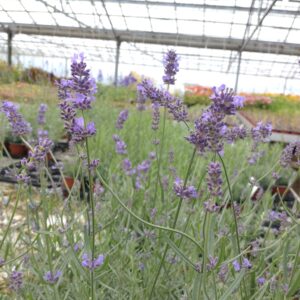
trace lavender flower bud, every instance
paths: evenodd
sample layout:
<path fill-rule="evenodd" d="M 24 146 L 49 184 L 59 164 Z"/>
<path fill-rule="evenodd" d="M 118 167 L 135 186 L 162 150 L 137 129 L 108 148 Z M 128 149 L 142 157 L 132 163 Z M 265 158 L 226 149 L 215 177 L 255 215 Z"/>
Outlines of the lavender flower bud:
<path fill-rule="evenodd" d="M 9 288 L 14 291 L 17 292 L 23 287 L 23 273 L 19 271 L 14 271 L 10 274 L 9 281 Z"/>
<path fill-rule="evenodd" d="M 119 154 L 123 155 L 127 154 L 127 146 L 124 141 L 122 141 L 118 135 L 114 135 L 113 138 L 115 142 L 115 150 L 117 154 Z"/>
<path fill-rule="evenodd" d="M 229 270 L 228 267 L 228 265 L 226 264 L 222 264 L 218 273 L 219 279 L 224 283 L 226 282 L 226 278 Z"/>
<path fill-rule="evenodd" d="M 290 143 L 290 144 L 286 146 L 281 155 L 280 162 L 281 166 L 285 168 L 289 166 L 295 166 L 300 167 L 300 142 L 293 142 L 295 143 Z"/>
<path fill-rule="evenodd" d="M 12 134 L 16 136 L 20 136 L 29 134 L 32 130 L 30 124 L 24 120 L 23 116 L 19 113 L 17 106 L 11 102 L 7 101 L 3 101 L 1 108 L 1 109 L 4 113 L 6 116 L 11 127 L 12 133 Z"/>
<path fill-rule="evenodd" d="M 222 188 L 221 190 L 222 184 L 222 183 L 221 173 L 222 175 L 221 166 L 218 162 L 211 162 L 208 167 L 208 177 L 207 181 L 208 185 L 208 188 L 212 196 L 221 196 L 222 194 Z"/>
<path fill-rule="evenodd" d="M 131 176 L 135 174 L 136 172 L 136 171 L 133 167 L 132 169 L 132 164 L 130 160 L 128 159 L 124 159 L 122 164 L 123 168 L 124 171 L 127 176 Z"/>
<path fill-rule="evenodd" d="M 42 103 L 42 105 L 41 103 L 39 109 L 38 113 L 38 117 L 37 120 L 39 125 L 45 125 L 46 121 L 45 118 L 45 114 L 47 110 L 47 105 Z"/>
<path fill-rule="evenodd" d="M 235 272 L 239 272 L 241 269 L 241 267 L 238 261 L 236 260 L 235 259 L 232 263 L 233 267 L 235 271 Z"/>
<path fill-rule="evenodd" d="M 159 103 L 156 102 L 152 104 L 152 128 L 154 131 L 158 130 L 159 126 L 160 118 Z"/>
<path fill-rule="evenodd" d="M 82 266 L 89 269 L 89 270 L 93 270 L 97 268 L 103 264 L 104 262 L 104 255 L 100 255 L 96 258 L 93 260 L 91 260 L 87 253 L 84 253 L 82 256 Z"/>
<path fill-rule="evenodd" d="M 122 111 L 121 111 L 118 117 L 115 127 L 118 129 L 123 129 L 124 124 L 125 122 L 128 118 L 129 113 L 128 110 L 124 110 Z"/>
<path fill-rule="evenodd" d="M 79 143 L 83 141 L 87 138 L 92 136 L 96 134 L 96 130 L 94 122 L 91 122 L 86 125 L 86 128 L 84 124 L 84 120 L 81 116 L 80 118 L 75 118 L 73 121 L 72 128 L 71 126 L 72 141 L 75 143 Z"/>
<path fill-rule="evenodd" d="M 261 277 L 257 278 L 257 284 L 260 286 L 264 285 L 264 284 L 266 280 L 264 277 Z"/>
<path fill-rule="evenodd" d="M 165 84 L 169 84 L 173 85 L 175 82 L 175 76 L 176 74 L 179 70 L 179 65 L 178 61 L 179 59 L 175 51 L 173 50 L 169 50 L 165 55 L 163 59 L 164 71 L 165 73 L 163 77 L 163 81 Z"/>
<path fill-rule="evenodd" d="M 43 277 L 45 281 L 51 284 L 55 284 L 58 280 L 61 277 L 62 273 L 61 271 L 57 271 L 55 274 L 50 271 L 49 271 L 45 273 Z"/>
<path fill-rule="evenodd" d="M 176 195 L 182 199 L 186 199 L 197 198 L 198 196 L 195 187 L 191 186 L 184 186 L 183 182 L 184 181 L 179 178 L 176 178 L 173 187 L 174 191 Z"/>
<path fill-rule="evenodd" d="M 208 272 L 209 271 L 210 271 L 215 268 L 218 262 L 218 257 L 214 257 L 210 255 L 209 255 L 208 259 L 209 261 L 207 265 Z"/>

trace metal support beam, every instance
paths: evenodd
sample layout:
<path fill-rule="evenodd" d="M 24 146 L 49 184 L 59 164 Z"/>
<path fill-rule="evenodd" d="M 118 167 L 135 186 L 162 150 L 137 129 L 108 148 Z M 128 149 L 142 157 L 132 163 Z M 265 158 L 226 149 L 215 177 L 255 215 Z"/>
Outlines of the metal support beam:
<path fill-rule="evenodd" d="M 237 92 L 239 79 L 240 72 L 240 68 L 241 62 L 242 53 L 240 50 L 238 53 L 238 60 L 237 71 L 236 75 L 235 88 L 235 92 Z"/>
<path fill-rule="evenodd" d="M 119 65 L 120 51 L 121 41 L 118 39 L 116 43 L 116 51 L 115 68 L 114 81 L 114 85 L 117 86 L 118 84 L 118 71 Z"/>
<path fill-rule="evenodd" d="M 149 0 L 145 1 L 137 0 L 128 0 L 124 1 L 116 0 L 105 0 L 105 3 L 120 3 L 124 2 L 124 4 L 131 4 L 138 5 L 142 6 L 146 4 L 150 6 L 167 7 L 174 7 L 174 3 L 178 7 L 181 8 L 204 9 L 230 11 L 230 12 L 235 11 L 240 12 L 248 12 L 249 8 L 246 6 L 231 5 L 227 5 L 203 4 L 197 3 L 197 1 L 193 1 L 192 3 L 187 3 L 186 1 L 182 2 L 177 2 L 175 3 L 172 1 L 165 1 Z M 294 15 L 295 11 L 291 9 L 283 9 L 277 8 L 271 12 L 275 14 L 286 15 Z M 267 7 L 254 7 L 252 11 L 257 12 L 267 10 Z M 104 0 L 93 0 L 94 3 L 99 2 Z M 91 1 L 89 0 L 79 0 L 82 1 Z"/>
<path fill-rule="evenodd" d="M 10 31 L 8 31 L 7 36 L 7 62 L 9 66 L 12 66 L 12 43 L 13 33 Z"/>
<path fill-rule="evenodd" d="M 73 37 L 90 39 L 109 40 L 116 41 L 116 35 L 121 42 L 130 42 L 150 44 L 157 44 L 164 45 L 203 48 L 239 51 L 243 42 L 243 39 L 227 38 L 227 39 L 208 36 L 203 36 L 180 34 L 157 32 L 152 32 L 117 30 L 112 31 L 107 29 L 85 28 L 68 27 L 64 26 L 39 25 L 8 23 L 0 22 L 0 32 L 6 32 L 10 31 L 14 34 L 23 33 L 23 34 L 52 36 Z M 244 47 L 243 51 L 254 52 L 269 53 L 291 55 L 299 56 L 300 50 L 300 44 L 292 43 L 285 43 L 256 40 L 249 40 Z"/>

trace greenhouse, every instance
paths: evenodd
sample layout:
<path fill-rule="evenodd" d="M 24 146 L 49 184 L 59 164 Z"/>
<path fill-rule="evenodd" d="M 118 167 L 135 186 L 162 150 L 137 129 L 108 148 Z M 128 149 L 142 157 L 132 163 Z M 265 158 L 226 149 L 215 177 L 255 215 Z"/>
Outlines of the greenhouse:
<path fill-rule="evenodd" d="M 300 299 L 300 14 L 300 0 L 0 0 L 0 299 L 212 299 Z"/>

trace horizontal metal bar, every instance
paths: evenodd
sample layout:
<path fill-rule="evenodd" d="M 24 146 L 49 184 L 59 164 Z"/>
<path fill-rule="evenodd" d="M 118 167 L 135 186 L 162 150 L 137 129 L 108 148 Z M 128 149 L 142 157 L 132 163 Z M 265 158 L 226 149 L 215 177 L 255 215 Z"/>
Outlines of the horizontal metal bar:
<path fill-rule="evenodd" d="M 0 32 L 6 32 L 10 31 L 15 34 L 21 33 L 31 35 L 38 35 L 55 36 L 79 38 L 106 40 L 115 40 L 115 34 L 121 42 L 130 42 L 152 44 L 158 44 L 176 46 L 216 49 L 239 51 L 243 39 L 225 38 L 220 38 L 214 37 L 179 34 L 156 32 L 134 31 L 118 30 L 114 30 L 90 28 L 81 28 L 61 26 L 42 25 L 38 25 L 14 23 L 6 23 L 0 22 Z M 243 51 L 252 52 L 270 53 L 277 54 L 293 55 L 300 56 L 300 45 L 298 44 L 273 42 L 256 40 L 250 40 Z"/>
<path fill-rule="evenodd" d="M 118 0 L 105 0 L 106 3 L 120 3 L 126 5 L 124 4 L 144 5 L 148 4 L 150 7 L 153 6 L 181 7 L 186 8 L 210 9 L 215 10 L 223 10 L 234 11 L 234 10 L 238 12 L 241 11 L 249 12 L 249 7 L 245 6 L 240 6 L 236 5 L 232 6 L 208 4 L 187 3 L 177 2 L 163 1 L 147 0 L 147 2 L 143 1 L 135 0 L 126 0 L 122 1 Z M 289 15 L 293 15 L 297 14 L 297 10 L 273 9 L 272 13 L 276 14 Z M 267 7 L 256 7 L 252 9 L 254 10 L 252 11 L 263 11 L 267 9 Z M 101 0 L 92 0 L 95 2 L 101 2 Z M 91 1 L 89 0 L 80 0 L 83 1 Z"/>

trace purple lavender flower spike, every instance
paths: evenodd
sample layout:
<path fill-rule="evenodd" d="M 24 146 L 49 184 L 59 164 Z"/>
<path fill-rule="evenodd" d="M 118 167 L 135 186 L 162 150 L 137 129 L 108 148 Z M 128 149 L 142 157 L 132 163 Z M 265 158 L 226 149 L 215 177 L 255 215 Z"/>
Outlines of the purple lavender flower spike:
<path fill-rule="evenodd" d="M 266 280 L 264 277 L 261 277 L 257 278 L 257 284 L 260 286 L 264 285 L 264 284 Z"/>
<path fill-rule="evenodd" d="M 42 103 L 42 105 L 41 103 L 39 109 L 38 113 L 38 117 L 37 120 L 39 125 L 45 125 L 46 121 L 45 116 L 45 114 L 47 110 L 47 105 Z"/>
<path fill-rule="evenodd" d="M 125 173 L 127 176 L 131 176 L 135 174 L 136 171 L 133 167 L 132 169 L 132 164 L 130 160 L 128 159 L 124 159 L 122 163 L 123 169 Z"/>
<path fill-rule="evenodd" d="M 125 110 L 121 111 L 118 117 L 115 127 L 118 129 L 123 129 L 124 124 L 128 118 L 129 113 L 128 110 Z"/>
<path fill-rule="evenodd" d="M 194 198 L 194 199 L 198 197 L 197 191 L 196 191 L 195 187 L 191 186 L 184 187 L 183 182 L 184 181 L 179 178 L 176 178 L 173 187 L 174 191 L 177 196 L 183 199 L 190 199 Z"/>
<path fill-rule="evenodd" d="M 70 90 L 72 82 L 72 80 L 62 79 L 58 82 L 57 80 L 56 85 L 58 88 L 58 98 L 63 101 L 69 98 L 70 98 Z"/>
<path fill-rule="evenodd" d="M 96 129 L 94 123 L 92 122 L 88 123 L 85 128 L 84 125 L 84 120 L 81 116 L 80 118 L 76 118 L 73 120 L 73 124 L 71 128 L 72 140 L 73 142 L 78 143 L 82 142 L 83 141 L 88 137 L 95 135 L 96 131 Z"/>
<path fill-rule="evenodd" d="M 73 125 L 73 121 L 76 115 L 76 113 L 75 109 L 73 105 L 70 101 L 64 100 L 63 100 L 59 103 L 60 113 L 61 117 L 64 122 L 64 127 L 68 133 L 71 133 L 72 125 Z"/>
<path fill-rule="evenodd" d="M 209 256 L 208 261 L 209 259 L 209 261 L 207 265 L 207 268 L 209 271 L 215 268 L 218 262 L 218 257 L 214 257 L 210 255 Z"/>
<path fill-rule="evenodd" d="M 154 102 L 152 105 L 152 128 L 154 131 L 158 130 L 159 127 L 160 117 L 159 103 L 158 102 Z"/>
<path fill-rule="evenodd" d="M 89 167 L 90 170 L 94 170 L 99 166 L 100 162 L 100 160 L 99 159 L 95 159 L 91 161 Z"/>
<path fill-rule="evenodd" d="M 75 244 L 73 248 L 75 252 L 77 252 L 83 248 L 83 243 L 80 241 L 76 243 Z"/>
<path fill-rule="evenodd" d="M 91 260 L 87 253 L 84 253 L 82 256 L 82 266 L 89 269 L 89 270 L 93 270 L 97 268 L 103 264 L 104 262 L 104 255 L 100 255 L 96 258 L 93 260 Z"/>
<path fill-rule="evenodd" d="M 218 273 L 219 279 L 224 283 L 226 282 L 226 278 L 229 270 L 228 267 L 228 265 L 226 264 L 222 264 Z"/>
<path fill-rule="evenodd" d="M 235 259 L 232 263 L 233 267 L 235 271 L 235 272 L 239 272 L 241 269 L 241 267 L 238 261 L 236 260 Z"/>
<path fill-rule="evenodd" d="M 16 105 L 11 102 L 7 101 L 3 101 L 1 108 L 1 109 L 4 113 L 6 116 L 11 127 L 12 133 L 12 134 L 16 136 L 20 136 L 29 134 L 32 130 L 31 125 L 27 122 L 24 120 L 23 116 L 19 113 L 18 108 Z"/>
<path fill-rule="evenodd" d="M 37 134 L 38 132 L 38 139 L 43 139 L 48 138 L 49 134 L 47 130 L 39 129 L 38 130 Z"/>
<path fill-rule="evenodd" d="M 115 142 L 115 150 L 117 154 L 119 154 L 123 155 L 127 154 L 127 146 L 124 141 L 122 141 L 118 135 L 113 135 L 113 139 Z"/>
<path fill-rule="evenodd" d="M 207 201 L 206 201 L 203 203 L 205 211 L 212 213 L 217 212 L 219 211 L 220 207 L 221 206 L 219 206 L 214 202 L 211 200 Z"/>
<path fill-rule="evenodd" d="M 151 165 L 151 162 L 148 160 L 146 160 L 144 161 L 137 166 L 137 171 L 140 175 L 142 173 L 146 173 L 148 172 Z"/>
<path fill-rule="evenodd" d="M 267 138 L 271 136 L 272 132 L 272 126 L 270 122 L 269 122 L 265 124 L 261 122 L 259 122 L 256 127 L 255 127 L 251 130 L 251 134 L 253 139 L 256 143 L 265 141 Z"/>
<path fill-rule="evenodd" d="M 86 96 L 87 99 L 85 99 L 86 103 L 90 101 L 90 102 L 94 100 L 94 96 L 93 95 L 97 92 L 97 88 L 96 84 L 95 79 L 90 77 L 90 70 L 86 69 L 86 64 L 84 61 L 84 57 L 83 53 L 78 54 L 80 55 L 75 54 L 72 59 L 71 70 L 72 77 L 71 86 L 72 90 L 77 94 L 75 95 L 81 95 Z"/>
<path fill-rule="evenodd" d="M 150 152 L 148 156 L 150 160 L 154 160 L 156 157 L 156 153 L 154 152 Z"/>
<path fill-rule="evenodd" d="M 233 89 L 227 88 L 224 84 L 219 87 L 220 88 L 213 87 L 213 95 L 209 98 L 213 101 L 212 110 L 214 110 L 217 112 L 222 113 L 226 115 L 234 115 L 236 112 L 237 108 L 239 108 L 243 106 L 243 104 L 244 98 L 240 96 L 235 96 L 234 93 Z"/>
<path fill-rule="evenodd" d="M 120 85 L 122 86 L 126 86 L 126 87 L 131 85 L 137 82 L 136 78 L 130 73 L 130 74 L 126 76 L 120 81 Z"/>
<path fill-rule="evenodd" d="M 286 146 L 281 155 L 280 162 L 281 166 L 285 168 L 289 166 L 300 167 L 300 142 L 293 142 Z"/>
<path fill-rule="evenodd" d="M 137 175 L 135 183 L 135 187 L 138 191 L 139 190 L 143 188 L 141 181 L 141 177 L 139 176 L 138 176 Z"/>
<path fill-rule="evenodd" d="M 58 270 L 56 273 L 51 273 L 51 271 L 46 272 L 43 277 L 43 279 L 47 282 L 51 284 L 55 284 L 58 281 L 62 274 L 62 272 Z"/>
<path fill-rule="evenodd" d="M 216 162 L 211 162 L 208 167 L 208 177 L 207 181 L 208 185 L 208 188 L 212 196 L 216 196 L 215 197 L 223 195 L 222 194 L 222 180 L 221 173 L 222 175 L 221 167 L 220 163 Z"/>
<path fill-rule="evenodd" d="M 251 269 L 252 268 L 252 264 L 250 262 L 247 258 L 244 258 L 242 263 L 242 267 L 247 269 Z"/>
<path fill-rule="evenodd" d="M 165 69 L 165 73 L 163 77 L 163 81 L 165 84 L 169 84 L 171 85 L 175 84 L 175 76 L 176 74 L 179 70 L 179 59 L 175 51 L 173 50 L 169 50 L 165 55 L 163 59 L 163 64 Z"/>
<path fill-rule="evenodd" d="M 10 274 L 9 279 L 9 288 L 13 291 L 18 292 L 23 286 L 23 273 L 20 271 L 14 271 Z"/>

